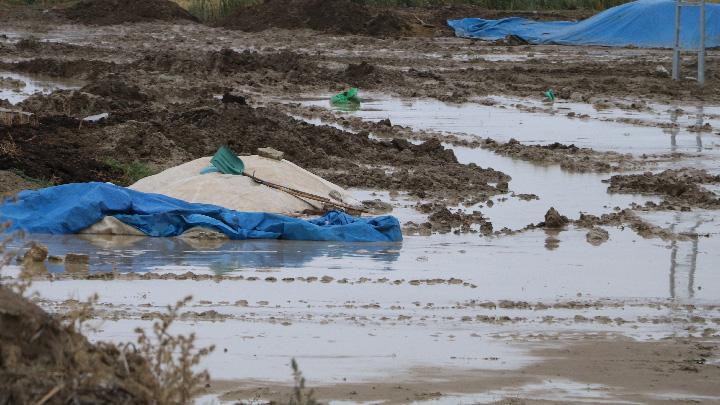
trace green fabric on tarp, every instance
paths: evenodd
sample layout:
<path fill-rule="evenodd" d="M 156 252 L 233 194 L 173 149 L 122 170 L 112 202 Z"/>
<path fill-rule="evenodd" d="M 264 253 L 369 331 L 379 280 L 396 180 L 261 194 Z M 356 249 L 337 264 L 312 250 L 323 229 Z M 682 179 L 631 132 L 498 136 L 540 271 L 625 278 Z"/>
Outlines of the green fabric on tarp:
<path fill-rule="evenodd" d="M 358 88 L 351 88 L 344 92 L 340 93 L 336 95 L 331 98 L 331 102 L 334 104 L 346 104 L 350 102 L 359 102 L 358 95 Z"/>
<path fill-rule="evenodd" d="M 244 173 L 244 162 L 233 152 L 225 146 L 222 146 L 216 153 L 211 160 L 212 165 L 219 171 L 224 174 L 241 175 Z"/>

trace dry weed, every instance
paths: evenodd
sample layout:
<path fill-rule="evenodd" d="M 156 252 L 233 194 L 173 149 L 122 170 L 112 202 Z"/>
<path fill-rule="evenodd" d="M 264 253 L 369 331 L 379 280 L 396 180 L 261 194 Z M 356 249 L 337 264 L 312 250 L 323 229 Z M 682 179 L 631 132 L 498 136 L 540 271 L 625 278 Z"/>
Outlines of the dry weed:
<path fill-rule="evenodd" d="M 319 402 L 316 401 L 314 397 L 314 390 L 311 389 L 307 390 L 306 386 L 306 382 L 300 370 L 296 360 L 293 358 L 291 362 L 292 371 L 293 371 L 294 384 L 293 393 L 287 405 L 319 405 Z"/>
<path fill-rule="evenodd" d="M 153 325 L 153 336 L 148 336 L 144 329 L 138 328 L 137 352 L 149 362 L 152 371 L 158 383 L 154 396 L 158 404 L 187 404 L 209 380 L 209 374 L 206 370 L 196 373 L 194 370 L 202 358 L 210 354 L 216 347 L 195 348 L 196 337 L 194 333 L 187 336 L 183 335 L 173 335 L 168 331 L 176 319 L 178 319 L 180 310 L 191 301 L 193 297 L 187 297 L 177 302 L 174 306 L 169 306 L 166 314 L 160 315 Z"/>
<path fill-rule="evenodd" d="M 8 135 L 8 138 L 0 142 L 0 156 L 4 156 L 13 159 L 19 157 L 21 153 L 21 149 L 17 145 L 11 135 Z"/>

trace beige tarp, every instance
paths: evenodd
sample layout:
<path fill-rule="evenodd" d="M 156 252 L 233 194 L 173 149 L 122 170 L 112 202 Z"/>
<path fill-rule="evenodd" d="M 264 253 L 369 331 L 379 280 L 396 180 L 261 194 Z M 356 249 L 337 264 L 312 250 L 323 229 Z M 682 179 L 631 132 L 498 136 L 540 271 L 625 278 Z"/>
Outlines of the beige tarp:
<path fill-rule="evenodd" d="M 300 199 L 284 192 L 256 183 L 249 177 L 216 173 L 199 174 L 202 170 L 210 165 L 211 157 L 204 157 L 166 170 L 158 174 L 142 179 L 129 188 L 139 191 L 162 194 L 190 202 L 212 204 L 239 211 L 278 213 L 288 215 L 298 215 L 307 210 L 323 209 L 322 202 Z M 286 160 L 280 161 L 254 155 L 241 157 L 245 164 L 245 171 L 263 180 L 334 200 L 330 195 L 333 190 L 336 198 L 339 194 L 342 203 L 353 205 L 359 204 L 347 191 L 309 172 Z M 107 218 L 82 232 L 92 234 L 111 234 L 136 235 L 139 231 L 113 218 Z"/>

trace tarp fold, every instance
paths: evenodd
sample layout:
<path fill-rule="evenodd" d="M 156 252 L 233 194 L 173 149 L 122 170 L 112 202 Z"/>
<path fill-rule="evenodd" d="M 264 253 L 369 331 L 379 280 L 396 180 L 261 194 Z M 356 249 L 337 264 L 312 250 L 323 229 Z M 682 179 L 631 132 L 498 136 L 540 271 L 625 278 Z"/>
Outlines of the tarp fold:
<path fill-rule="evenodd" d="M 7 231 L 23 230 L 30 233 L 63 234 L 77 233 L 108 216 L 112 216 L 150 236 L 163 237 L 178 236 L 191 228 L 202 227 L 220 232 L 232 239 L 271 239 L 370 242 L 402 240 L 400 225 L 396 217 L 384 216 L 372 218 L 357 218 L 338 211 L 332 211 L 317 219 L 307 220 L 275 214 L 258 212 L 240 212 L 209 204 L 190 203 L 160 194 L 145 193 L 106 183 L 94 182 L 62 185 L 34 191 L 23 191 L 13 200 L 7 200 L 0 207 L 0 222 L 10 222 L 11 226 Z"/>
<path fill-rule="evenodd" d="M 611 8 L 592 17 L 578 22 L 564 21 L 537 21 L 514 17 L 495 20 L 489 20 L 478 18 L 467 18 L 448 21 L 449 26 L 454 29 L 457 36 L 487 40 L 498 40 L 510 35 L 515 35 L 533 44 L 624 46 L 632 46 L 646 48 L 670 48 L 674 46 L 675 0 L 639 0 Z M 681 46 L 686 49 L 695 49 L 699 47 L 700 31 L 700 15 L 698 7 L 683 7 L 681 14 Z M 707 48 L 720 47 L 720 4 L 706 3 L 706 25 L 705 44 Z"/>

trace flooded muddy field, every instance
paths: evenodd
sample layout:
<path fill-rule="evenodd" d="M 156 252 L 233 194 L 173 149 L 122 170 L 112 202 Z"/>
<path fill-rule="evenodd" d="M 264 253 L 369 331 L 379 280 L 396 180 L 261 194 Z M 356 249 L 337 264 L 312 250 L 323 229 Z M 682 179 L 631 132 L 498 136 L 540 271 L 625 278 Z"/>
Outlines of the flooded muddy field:
<path fill-rule="evenodd" d="M 660 67 L 670 68 L 669 51 L 555 46 L 507 46 L 449 37 L 447 32 L 378 22 L 348 33 L 339 25 L 318 27 L 296 10 L 286 19 L 274 18 L 270 8 L 261 10 L 273 29 L 257 30 L 259 22 L 240 18 L 213 28 L 197 23 L 172 6 L 159 17 L 105 21 L 99 8 L 73 14 L 13 9 L 0 15 L 7 32 L 0 45 L 0 194 L 86 180 L 131 185 L 140 166 L 146 175 L 213 153 L 224 144 L 243 154 L 268 146 L 283 151 L 288 160 L 349 190 L 368 207 L 397 216 L 405 236 L 400 243 L 346 243 L 29 234 L 10 242 L 9 249 L 24 252 L 31 240 L 48 247 L 48 260 L 9 264 L 0 274 L 5 282 L 30 278 L 35 302 L 51 314 L 64 315 L 96 292 L 100 297 L 88 318 L 90 341 L 134 341 L 136 327 L 149 328 L 163 309 L 189 294 L 194 298 L 173 328 L 197 334 L 199 346 L 215 345 L 217 349 L 200 363 L 212 377 L 196 404 L 286 402 L 292 388 L 291 360 L 295 358 L 320 400 L 332 403 L 720 403 L 720 224 L 717 220 L 720 201 L 720 51 L 708 50 L 708 83 L 702 91 L 689 79 L 675 84 Z M 329 103 L 330 96 L 351 86 L 359 86 L 361 102 L 340 108 Z M 543 100 L 549 88 L 559 96 L 555 103 Z"/>

